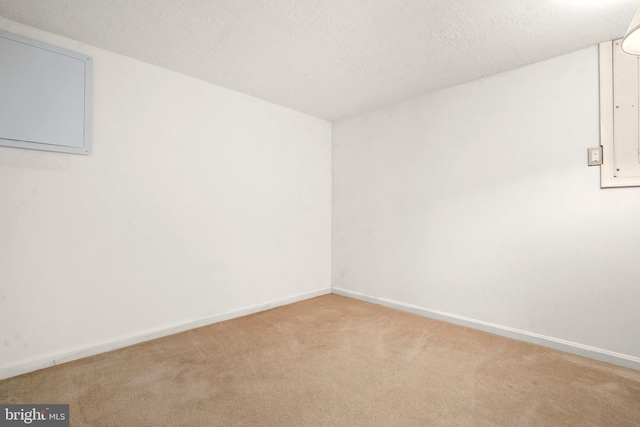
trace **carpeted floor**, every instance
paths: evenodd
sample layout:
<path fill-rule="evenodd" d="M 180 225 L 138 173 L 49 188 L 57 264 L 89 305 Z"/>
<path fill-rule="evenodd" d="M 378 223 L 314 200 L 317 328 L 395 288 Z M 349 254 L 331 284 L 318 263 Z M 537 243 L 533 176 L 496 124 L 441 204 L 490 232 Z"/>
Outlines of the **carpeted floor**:
<path fill-rule="evenodd" d="M 640 373 L 540 347 L 334 295 L 327 295 L 276 309 L 220 323 L 10 379 L 0 382 L 0 403 L 69 403 L 72 426 L 414 426 L 640 426 Z"/>

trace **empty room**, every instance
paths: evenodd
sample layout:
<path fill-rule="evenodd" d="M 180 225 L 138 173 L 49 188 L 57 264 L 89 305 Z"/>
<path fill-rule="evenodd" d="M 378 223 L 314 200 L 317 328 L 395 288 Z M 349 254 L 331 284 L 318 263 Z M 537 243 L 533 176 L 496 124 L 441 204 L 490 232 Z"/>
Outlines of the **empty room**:
<path fill-rule="evenodd" d="M 640 426 L 640 16 L 638 0 L 477 0 L 465 2 L 413 0 L 0 0 L 0 426 Z"/>

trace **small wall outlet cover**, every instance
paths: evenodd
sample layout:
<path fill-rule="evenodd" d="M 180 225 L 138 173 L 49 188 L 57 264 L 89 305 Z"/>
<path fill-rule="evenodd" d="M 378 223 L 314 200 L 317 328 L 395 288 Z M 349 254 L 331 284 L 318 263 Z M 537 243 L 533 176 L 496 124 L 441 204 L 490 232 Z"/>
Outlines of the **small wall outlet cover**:
<path fill-rule="evenodd" d="M 595 166 L 602 165 L 603 161 L 602 160 L 602 147 L 595 147 L 591 148 L 588 148 L 588 166 Z"/>

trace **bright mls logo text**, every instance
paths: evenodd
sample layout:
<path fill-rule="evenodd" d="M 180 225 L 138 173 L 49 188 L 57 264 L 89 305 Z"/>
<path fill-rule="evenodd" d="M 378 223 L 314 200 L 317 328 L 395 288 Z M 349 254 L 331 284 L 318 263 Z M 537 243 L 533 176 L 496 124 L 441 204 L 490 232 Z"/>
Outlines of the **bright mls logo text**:
<path fill-rule="evenodd" d="M 1 405 L 2 411 L 1 413 L 5 417 L 0 416 L 0 427 L 7 426 L 26 425 L 30 425 L 46 427 L 51 426 L 69 426 L 69 405 L 56 404 L 54 405 L 39 405 Z"/>

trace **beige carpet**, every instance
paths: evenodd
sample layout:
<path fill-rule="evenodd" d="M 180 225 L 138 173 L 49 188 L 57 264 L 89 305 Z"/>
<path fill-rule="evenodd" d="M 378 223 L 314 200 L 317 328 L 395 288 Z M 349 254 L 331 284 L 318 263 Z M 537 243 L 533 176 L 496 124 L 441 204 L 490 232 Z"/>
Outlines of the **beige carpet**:
<path fill-rule="evenodd" d="M 73 426 L 322 426 L 640 426 L 640 373 L 516 341 L 334 295 L 329 295 L 217 324 L 18 377 L 0 381 L 1 403 L 69 403 Z"/>

